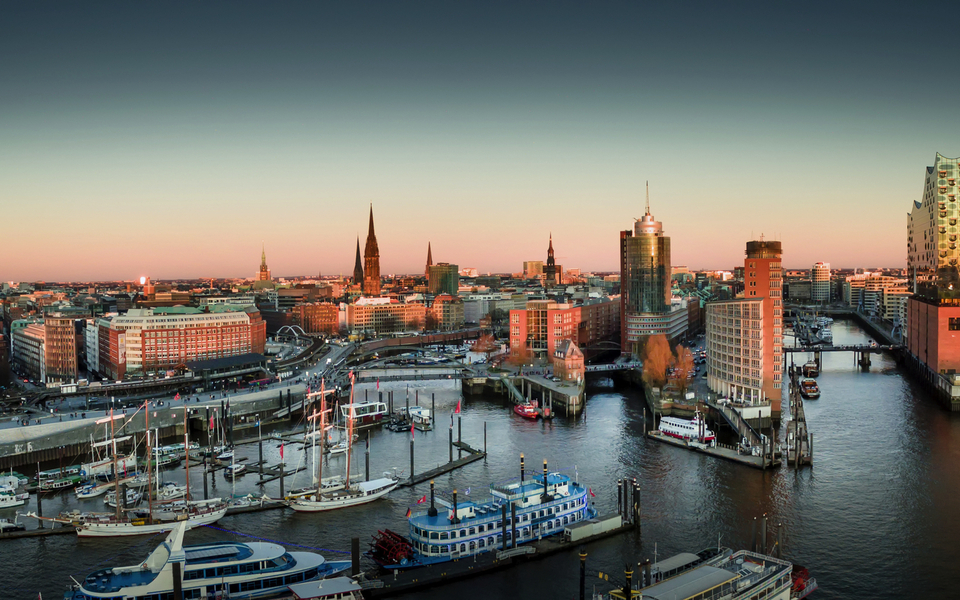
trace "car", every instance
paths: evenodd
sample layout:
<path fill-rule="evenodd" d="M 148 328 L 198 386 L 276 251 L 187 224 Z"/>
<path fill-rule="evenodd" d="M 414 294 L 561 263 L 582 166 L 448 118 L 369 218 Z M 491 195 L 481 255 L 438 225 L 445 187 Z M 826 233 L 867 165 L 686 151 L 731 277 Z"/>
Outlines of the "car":
<path fill-rule="evenodd" d="M 558 377 L 552 377 L 551 380 L 552 381 L 556 383 L 562 382 L 560 381 L 562 380 Z"/>

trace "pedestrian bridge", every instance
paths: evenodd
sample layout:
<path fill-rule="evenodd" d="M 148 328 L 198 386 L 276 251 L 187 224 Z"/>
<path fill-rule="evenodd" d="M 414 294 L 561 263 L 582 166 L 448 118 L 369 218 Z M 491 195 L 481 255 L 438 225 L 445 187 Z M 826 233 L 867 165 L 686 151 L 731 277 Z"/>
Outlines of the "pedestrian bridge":
<path fill-rule="evenodd" d="M 643 365 L 641 361 L 631 361 L 627 362 L 593 365 L 585 365 L 585 373 L 595 373 L 610 372 L 632 370 L 642 370 Z"/>

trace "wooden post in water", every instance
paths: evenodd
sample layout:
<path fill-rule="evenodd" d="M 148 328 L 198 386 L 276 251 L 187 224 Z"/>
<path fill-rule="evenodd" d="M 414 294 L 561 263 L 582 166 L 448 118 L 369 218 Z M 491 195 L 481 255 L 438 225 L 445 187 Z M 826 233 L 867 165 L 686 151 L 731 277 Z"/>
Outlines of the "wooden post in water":
<path fill-rule="evenodd" d="M 453 427 L 452 422 L 449 429 L 449 443 L 448 447 L 449 451 L 449 462 L 453 462 Z"/>
<path fill-rule="evenodd" d="M 757 552 L 757 519 L 758 518 L 754 517 L 752 525 L 751 538 L 751 552 Z"/>
<path fill-rule="evenodd" d="M 587 555 L 586 551 L 581 547 L 579 552 L 580 560 L 579 583 L 579 600 L 585 600 L 585 579 L 586 571 L 585 566 Z"/>
<path fill-rule="evenodd" d="M 617 512 L 623 517 L 622 502 L 622 487 L 623 483 L 621 479 L 618 478 L 617 483 Z"/>
<path fill-rule="evenodd" d="M 766 555 L 767 551 L 767 515 L 765 512 L 762 517 L 761 524 L 760 553 Z"/>
<path fill-rule="evenodd" d="M 435 422 L 436 418 L 435 399 L 435 394 L 433 391 L 431 394 L 431 422 Z"/>
<path fill-rule="evenodd" d="M 487 423 L 488 422 L 484 421 L 484 446 L 483 449 L 485 457 L 487 453 Z"/>
<path fill-rule="evenodd" d="M 370 432 L 368 429 L 366 438 L 365 461 L 365 481 L 370 481 Z"/>
<path fill-rule="evenodd" d="M 458 434 L 457 439 L 458 443 L 462 443 L 462 417 L 458 415 L 457 424 L 458 422 Z M 458 446 L 458 459 L 462 457 L 462 447 Z"/>
<path fill-rule="evenodd" d="M 415 471 L 414 470 L 414 440 L 415 439 L 411 438 L 410 443 L 410 478 L 411 484 L 413 483 Z"/>

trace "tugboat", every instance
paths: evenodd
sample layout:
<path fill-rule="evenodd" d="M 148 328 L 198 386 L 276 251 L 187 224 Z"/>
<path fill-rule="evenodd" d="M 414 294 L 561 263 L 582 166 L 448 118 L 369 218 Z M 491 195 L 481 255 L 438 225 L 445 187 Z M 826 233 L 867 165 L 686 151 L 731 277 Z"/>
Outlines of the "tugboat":
<path fill-rule="evenodd" d="M 802 397 L 806 399 L 818 399 L 820 396 L 820 391 L 815 379 L 807 377 L 800 381 L 799 390 Z"/>
<path fill-rule="evenodd" d="M 549 472 L 544 459 L 543 475 L 534 475 L 529 481 L 525 480 L 522 454 L 520 481 L 490 485 L 488 498 L 478 501 L 458 501 L 457 491 L 453 490 L 451 502 L 436 499 L 432 483 L 429 509 L 408 510 L 409 538 L 387 529 L 378 531 L 367 554 L 384 569 L 404 569 L 451 561 L 487 552 L 496 552 L 508 545 L 513 547 L 545 537 L 560 534 L 570 525 L 596 517 L 596 511 L 589 503 L 590 490 L 565 474 Z"/>
<path fill-rule="evenodd" d="M 527 403 L 519 404 L 514 406 L 514 412 L 518 415 L 525 418 L 535 420 L 540 416 L 536 406 L 532 403 L 526 402 Z"/>
<path fill-rule="evenodd" d="M 802 366 L 802 372 L 804 377 L 815 378 L 819 376 L 819 369 L 815 361 L 809 361 Z"/>

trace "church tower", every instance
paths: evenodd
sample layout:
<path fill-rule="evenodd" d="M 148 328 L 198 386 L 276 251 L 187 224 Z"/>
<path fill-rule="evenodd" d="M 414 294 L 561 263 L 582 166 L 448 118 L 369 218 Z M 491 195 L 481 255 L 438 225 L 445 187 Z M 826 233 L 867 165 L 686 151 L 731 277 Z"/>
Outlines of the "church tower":
<path fill-rule="evenodd" d="M 380 255 L 375 233 L 372 203 L 370 209 L 368 235 L 366 241 L 364 256 L 364 277 L 363 292 L 365 296 L 379 296 L 381 289 L 380 271 L 379 260 Z"/>
<path fill-rule="evenodd" d="M 544 269 L 545 281 L 545 287 L 550 287 L 556 285 L 557 281 L 556 267 L 555 260 L 554 249 L 552 245 L 552 234 L 551 232 L 549 243 L 547 261 Z"/>
<path fill-rule="evenodd" d="M 428 242 L 428 250 L 426 262 L 425 272 L 425 276 L 429 283 L 430 268 L 433 264 L 432 255 L 432 251 L 430 242 Z"/>
<path fill-rule="evenodd" d="M 356 256 L 355 264 L 352 283 L 356 285 L 362 285 L 364 279 L 363 264 L 361 254 L 359 236 L 357 237 Z"/>
<path fill-rule="evenodd" d="M 266 262 L 265 253 L 265 246 L 262 246 L 262 251 L 261 264 L 258 272 L 256 278 L 257 281 L 271 281 L 271 274 Z"/>

